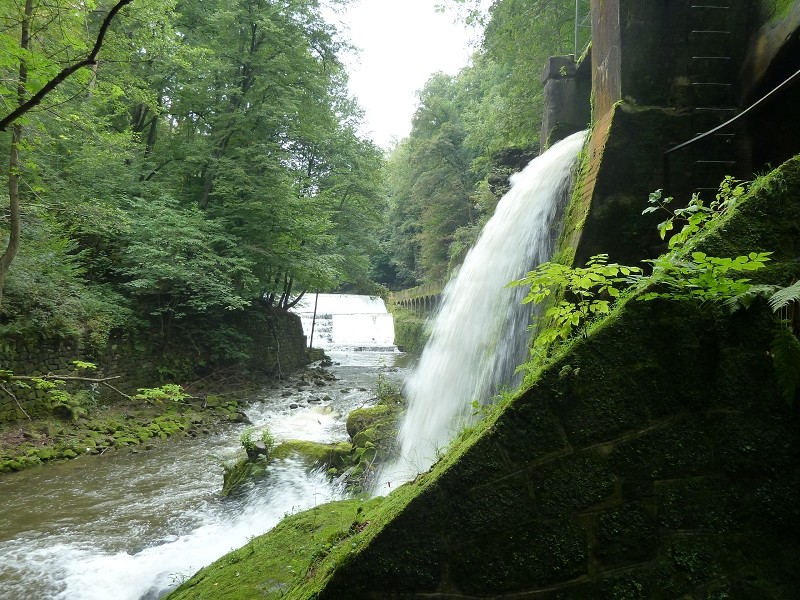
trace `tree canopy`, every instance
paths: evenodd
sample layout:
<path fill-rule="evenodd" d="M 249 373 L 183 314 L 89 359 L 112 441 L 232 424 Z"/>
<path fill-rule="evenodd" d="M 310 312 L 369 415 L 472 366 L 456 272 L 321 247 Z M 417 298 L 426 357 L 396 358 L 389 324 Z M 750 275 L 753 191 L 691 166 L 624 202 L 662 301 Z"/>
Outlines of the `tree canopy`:
<path fill-rule="evenodd" d="M 441 10 L 454 9 L 466 25 L 479 24 L 484 27 L 482 37 L 470 63 L 454 77 L 435 73 L 419 93 L 418 105 L 409 137 L 397 146 L 388 163 L 389 219 L 391 232 L 386 241 L 394 278 L 389 284 L 400 287 L 444 279 L 461 260 L 499 200 L 489 192 L 488 179 L 495 154 L 511 147 L 531 152 L 538 148 L 542 113 L 542 86 L 539 75 L 548 56 L 574 53 L 576 6 L 574 0 L 496 0 L 484 14 L 479 0 L 452 0 L 445 3 Z M 578 47 L 582 49 L 588 41 L 588 28 L 578 27 Z M 588 0 L 579 0 L 578 23 L 589 14 Z"/>
<path fill-rule="evenodd" d="M 106 23 L 115 2 L 5 2 L 0 13 L 0 119 L 34 96 L 67 66 L 76 64 L 94 51 L 94 58 L 55 86 L 40 103 L 14 121 L 14 133 L 0 134 L 0 152 L 18 157 L 3 179 L 18 186 L 21 230 L 19 251 L 8 271 L 0 317 L 3 331 L 67 333 L 85 329 L 100 344 L 114 331 L 150 328 L 167 340 L 207 327 L 225 329 L 228 315 L 254 303 L 285 309 L 302 290 L 332 290 L 347 282 L 371 291 L 371 257 L 378 244 L 384 208 L 382 151 L 358 133 L 361 111 L 347 93 L 347 76 L 338 56 L 346 41 L 323 18 L 317 0 L 204 0 L 137 0 Z M 0 221 L 0 242 L 8 242 L 14 233 L 9 219 Z M 97 30 L 107 24 L 102 48 L 97 47 Z"/>

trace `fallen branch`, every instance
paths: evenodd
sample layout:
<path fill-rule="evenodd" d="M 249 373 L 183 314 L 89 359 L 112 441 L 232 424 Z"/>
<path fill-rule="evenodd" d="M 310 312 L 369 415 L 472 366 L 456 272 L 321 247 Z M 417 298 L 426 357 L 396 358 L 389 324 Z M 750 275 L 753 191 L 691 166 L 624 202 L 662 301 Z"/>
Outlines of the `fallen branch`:
<path fill-rule="evenodd" d="M 55 380 L 62 381 L 75 381 L 102 384 L 128 400 L 133 400 L 132 396 L 128 395 L 109 383 L 108 382 L 112 380 L 121 378 L 121 376 L 113 376 L 98 378 L 79 376 L 65 376 L 50 374 L 39 376 L 31 376 L 13 375 L 7 378 L 8 381 L 42 381 L 40 380 L 51 381 Z M 10 391 L 3 386 L 0 386 L 5 391 L 11 395 L 16 399 Z"/>
<path fill-rule="evenodd" d="M 16 395 L 4 385 L 5 384 L 0 383 L 0 388 L 8 394 L 14 401 L 17 407 L 24 415 L 29 421 L 32 420 L 30 416 L 24 409 L 18 399 Z"/>

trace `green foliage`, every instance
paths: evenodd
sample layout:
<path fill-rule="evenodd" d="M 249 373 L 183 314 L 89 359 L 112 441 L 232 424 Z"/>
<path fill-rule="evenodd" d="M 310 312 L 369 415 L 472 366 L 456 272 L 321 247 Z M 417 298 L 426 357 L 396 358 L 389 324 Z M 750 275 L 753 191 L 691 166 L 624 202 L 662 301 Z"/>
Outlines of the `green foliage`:
<path fill-rule="evenodd" d="M 388 379 L 383 373 L 379 373 L 377 377 L 375 390 L 379 403 L 383 403 L 394 402 L 401 394 L 399 387 L 393 382 Z"/>
<path fill-rule="evenodd" d="M 771 252 L 751 253 L 749 255 L 730 258 L 708 256 L 702 252 L 692 252 L 688 258 L 665 255 L 651 261 L 644 261 L 653 265 L 652 281 L 658 290 L 666 289 L 666 291 L 651 291 L 638 296 L 638 300 L 649 300 L 657 298 L 676 299 L 692 299 L 701 303 L 725 301 L 734 298 L 745 298 L 761 288 L 753 288 L 749 278 L 731 277 L 732 274 L 755 271 L 763 268 Z"/>
<path fill-rule="evenodd" d="M 97 368 L 96 364 L 89 362 L 78 360 L 73 360 L 72 362 L 76 369 L 96 370 Z"/>
<path fill-rule="evenodd" d="M 774 312 L 777 312 L 789 305 L 790 303 L 800 302 L 800 280 L 786 287 L 779 289 L 773 293 L 769 299 L 770 306 Z"/>
<path fill-rule="evenodd" d="M 388 244 L 400 284 L 408 286 L 424 281 L 440 281 L 447 277 L 454 246 L 464 247 L 464 242 L 456 242 L 460 229 L 474 226 L 477 215 L 472 196 L 478 179 L 470 169 L 477 153 L 466 144 L 466 131 L 462 116 L 466 100 L 462 92 L 460 78 L 438 73 L 430 78 L 419 94 L 420 104 L 413 118 L 411 135 L 392 152 L 388 166 L 389 221 L 391 228 Z"/>
<path fill-rule="evenodd" d="M 265 454 L 269 457 L 276 445 L 276 441 L 271 431 L 267 427 L 258 432 L 252 427 L 248 427 L 243 430 L 239 437 L 240 443 L 249 456 L 257 451 L 256 445 L 259 441 L 263 443 L 265 447 Z"/>
<path fill-rule="evenodd" d="M 261 0 L 209 1 L 200 6 L 190 2 L 137 2 L 117 17 L 107 35 L 99 63 L 64 82 L 48 97 L 47 110 L 40 108 L 27 114 L 21 156 L 23 223 L 22 245 L 8 277 L 0 318 L 0 334 L 80 339 L 99 349 L 115 336 L 144 333 L 154 346 L 192 348 L 192 362 L 176 358 L 161 366 L 168 372 L 192 375 L 192 370 L 242 360 L 249 345 L 242 310 L 254 302 L 286 307 L 293 296 L 307 288 L 327 290 L 346 283 L 358 289 L 373 289 L 371 257 L 379 253 L 384 211 L 382 151 L 359 134 L 361 111 L 347 95 L 346 75 L 337 55 L 344 44 L 337 31 L 324 21 L 319 3 L 300 0 L 272 3 Z M 96 3 L 34 2 L 35 31 L 29 51 L 20 50 L 21 5 L 0 8 L 0 94 L 6 107 L 15 106 L 20 59 L 27 60 L 30 93 L 92 46 Z M 8 239 L 8 224 L 0 220 L 0 245 Z M 8 139 L 1 138 L 0 152 L 8 153 Z"/>
<path fill-rule="evenodd" d="M 133 398 L 137 400 L 143 400 L 149 402 L 160 403 L 165 401 L 174 402 L 181 402 L 191 396 L 183 390 L 182 386 L 175 384 L 165 384 L 161 386 L 152 388 L 139 388 Z"/>
<path fill-rule="evenodd" d="M 477 0 L 449 0 L 441 3 L 440 10 L 455 8 L 458 15 L 467 25 L 479 23 L 486 27 L 470 63 L 454 77 L 439 73 L 432 76 L 419 93 L 419 104 L 409 137 L 399 143 L 390 156 L 388 167 L 389 224 L 391 232 L 384 246 L 393 270 L 384 270 L 384 281 L 389 288 L 412 287 L 421 283 L 443 280 L 460 264 L 483 225 L 493 212 L 498 199 L 495 194 L 499 174 L 490 172 L 493 155 L 509 148 L 537 148 L 543 105 L 543 88 L 538 78 L 530 75 L 539 72 L 548 56 L 574 53 L 574 23 L 576 3 L 572 0 L 498 0 L 485 10 Z M 582 49 L 588 40 L 589 27 L 580 27 L 578 44 Z M 589 14 L 589 0 L 579 0 L 579 10 L 582 17 Z"/>
<path fill-rule="evenodd" d="M 131 202 L 130 212 L 135 222 L 121 256 L 118 271 L 125 279 L 123 286 L 130 294 L 149 305 L 152 314 L 173 316 L 179 318 L 213 309 L 232 310 L 241 309 L 250 302 L 243 296 L 252 295 L 254 283 L 249 260 L 242 256 L 236 239 L 227 234 L 222 223 L 206 219 L 200 210 L 194 207 L 180 208 L 176 201 L 168 197 L 162 197 L 154 200 Z"/>
<path fill-rule="evenodd" d="M 589 321 L 610 312 L 611 304 L 620 294 L 622 288 L 632 282 L 632 278 L 642 272 L 640 268 L 607 263 L 608 257 L 605 253 L 590 258 L 585 267 L 573 268 L 555 263 L 544 263 L 529 273 L 522 279 L 511 282 L 510 286 L 530 286 L 530 290 L 522 303 L 540 304 L 550 296 L 560 298 L 557 303 L 546 309 L 542 317 L 548 322 L 549 326 L 541 330 L 534 343 L 535 348 L 544 348 L 558 340 L 566 340 L 577 330 L 584 330 Z"/>
<path fill-rule="evenodd" d="M 738 200 L 746 193 L 749 184 L 727 175 L 721 183 L 715 199 L 707 206 L 697 193 L 693 194 L 686 208 L 678 208 L 671 210 L 668 206 L 674 201 L 672 197 L 663 197 L 663 190 L 659 189 L 649 195 L 648 201 L 651 205 L 644 210 L 642 214 L 647 214 L 661 210 L 667 212 L 669 216 L 657 226 L 662 240 L 666 237 L 667 232 L 673 231 L 676 221 L 684 221 L 683 226 L 680 231 L 671 235 L 667 243 L 670 249 L 682 247 L 691 239 L 709 222 L 733 208 Z"/>
<path fill-rule="evenodd" d="M 603 254 L 591 258 L 585 267 L 571 267 L 555 263 L 544 263 L 510 286 L 529 285 L 531 290 L 523 301 L 538 304 L 552 300 L 539 319 L 541 325 L 536 333 L 531 351 L 535 358 L 544 356 L 553 343 L 567 341 L 577 331 L 585 332 L 590 323 L 610 313 L 612 305 L 626 286 L 637 284 L 636 300 L 645 301 L 657 299 L 690 300 L 702 305 L 724 303 L 731 311 L 749 306 L 756 297 L 774 290 L 771 286 L 753 286 L 748 278 L 736 275 L 763 269 L 772 252 L 754 252 L 736 257 L 716 257 L 690 250 L 698 235 L 709 223 L 732 210 L 747 188 L 745 183 L 726 177 L 721 184 L 715 201 L 708 206 L 695 194 L 685 209 L 669 209 L 672 198 L 662 198 L 661 189 L 649 195 L 649 206 L 642 214 L 665 210 L 670 216 L 657 226 L 662 239 L 682 221 L 682 228 L 670 236 L 666 253 L 653 260 L 642 261 L 652 266 L 651 275 L 643 276 L 641 268 L 607 263 L 607 255 Z M 786 293 L 791 297 L 796 291 Z"/>
<path fill-rule="evenodd" d="M 733 310 L 748 305 L 763 288 L 751 286 L 749 278 L 731 277 L 736 273 L 756 271 L 764 267 L 771 252 L 753 253 L 733 258 L 707 256 L 704 252 L 695 251 L 688 254 L 681 252 L 708 224 L 732 210 L 748 189 L 749 184 L 726 176 L 721 183 L 714 201 L 708 205 L 695 193 L 685 208 L 669 209 L 673 197 L 662 198 L 662 190 L 651 193 L 648 200 L 651 205 L 641 213 L 646 214 L 661 210 L 668 213 L 668 218 L 658 225 L 659 234 L 663 240 L 667 233 L 674 230 L 676 222 L 683 222 L 681 229 L 668 238 L 668 252 L 654 260 L 643 261 L 652 265 L 652 280 L 655 284 L 656 291 L 649 291 L 639 296 L 640 301 L 658 298 L 690 299 L 702 302 L 724 301 Z"/>

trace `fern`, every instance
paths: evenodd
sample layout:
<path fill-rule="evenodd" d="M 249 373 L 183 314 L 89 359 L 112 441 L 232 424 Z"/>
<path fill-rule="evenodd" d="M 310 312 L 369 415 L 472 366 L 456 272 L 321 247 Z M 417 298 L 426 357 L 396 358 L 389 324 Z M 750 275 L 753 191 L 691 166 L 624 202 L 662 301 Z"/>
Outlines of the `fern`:
<path fill-rule="evenodd" d="M 773 339 L 771 346 L 771 354 L 779 390 L 787 403 L 793 404 L 800 381 L 800 342 L 788 328 L 781 328 Z"/>
<path fill-rule="evenodd" d="M 775 312 L 793 302 L 800 301 L 800 280 L 791 285 L 778 290 L 773 294 L 769 300 L 770 307 Z"/>
<path fill-rule="evenodd" d="M 772 285 L 753 285 L 743 292 L 725 300 L 724 305 L 732 314 L 741 308 L 748 309 L 757 297 L 770 297 L 776 291 L 777 287 Z"/>

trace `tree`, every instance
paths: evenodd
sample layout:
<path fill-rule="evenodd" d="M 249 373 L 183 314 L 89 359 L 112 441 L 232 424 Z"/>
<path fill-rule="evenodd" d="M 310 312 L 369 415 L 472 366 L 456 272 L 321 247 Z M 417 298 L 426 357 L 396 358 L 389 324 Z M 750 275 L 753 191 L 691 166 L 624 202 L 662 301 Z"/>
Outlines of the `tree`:
<path fill-rule="evenodd" d="M 34 0 L 26 0 L 21 14 L 4 14 L 5 20 L 18 21 L 20 33 L 18 47 L 13 44 L 5 32 L 0 44 L 18 63 L 15 98 L 16 108 L 0 121 L 0 132 L 12 127 L 9 155 L 8 187 L 9 201 L 9 232 L 6 247 L 0 258 L 0 303 L 2 303 L 3 292 L 8 271 L 19 249 L 21 233 L 20 191 L 20 162 L 19 151 L 23 136 L 23 127 L 19 119 L 41 103 L 45 97 L 69 77 L 83 67 L 95 65 L 107 31 L 117 13 L 133 0 L 119 0 L 109 11 L 101 25 L 93 46 L 85 58 L 73 61 L 54 75 L 30 97 L 28 87 L 57 63 L 55 57 L 37 54 L 33 44 Z M 53 10 L 60 24 L 66 21 L 62 16 L 75 11 L 63 10 L 57 5 L 53 8 L 45 6 L 44 10 Z M 45 64 L 42 74 L 30 72 L 31 63 L 37 64 L 41 62 Z"/>

